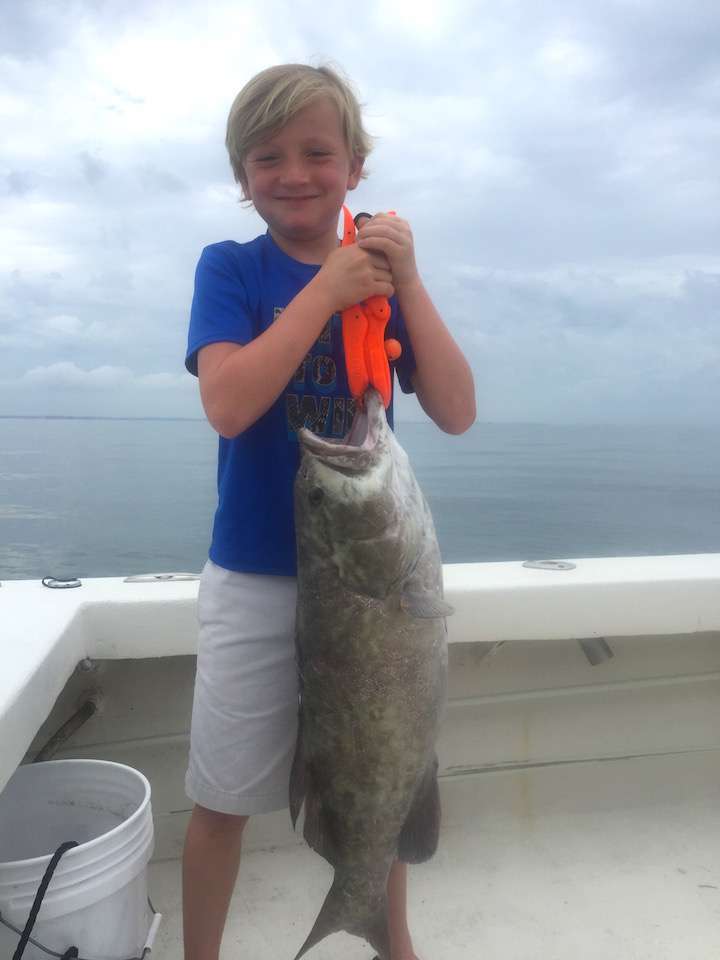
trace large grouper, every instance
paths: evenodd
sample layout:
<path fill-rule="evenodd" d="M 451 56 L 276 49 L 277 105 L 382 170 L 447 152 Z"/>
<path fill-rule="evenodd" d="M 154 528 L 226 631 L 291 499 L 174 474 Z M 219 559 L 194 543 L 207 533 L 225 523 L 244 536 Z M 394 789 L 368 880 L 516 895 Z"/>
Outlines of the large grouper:
<path fill-rule="evenodd" d="M 297 646 L 300 691 L 298 743 L 290 782 L 290 809 L 294 825 L 305 802 L 304 836 L 309 845 L 334 867 L 334 880 L 314 925 L 295 960 L 332 932 L 343 931 L 366 939 L 384 960 L 390 959 L 387 911 L 387 879 L 394 860 L 417 864 L 430 858 L 437 849 L 440 815 L 435 744 L 446 697 L 447 653 L 445 617 L 453 611 L 443 600 L 442 565 L 431 514 L 406 455 L 388 425 L 380 394 L 370 389 L 356 413 L 350 433 L 342 442 L 324 440 L 307 430 L 300 431 L 301 459 L 295 486 L 295 513 L 298 554 Z"/>

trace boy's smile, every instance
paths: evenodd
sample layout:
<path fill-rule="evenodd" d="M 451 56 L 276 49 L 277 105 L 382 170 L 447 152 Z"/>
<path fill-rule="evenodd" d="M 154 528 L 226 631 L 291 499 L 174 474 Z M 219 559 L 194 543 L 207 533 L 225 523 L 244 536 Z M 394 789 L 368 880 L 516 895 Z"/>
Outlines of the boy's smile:
<path fill-rule="evenodd" d="M 246 194 L 268 226 L 270 234 L 281 249 L 298 260 L 313 263 L 322 263 L 326 255 L 337 246 L 337 221 L 347 190 L 354 189 L 360 179 L 362 160 L 351 157 L 345 141 L 338 110 L 330 98 L 324 97 L 303 108 L 284 126 L 249 151 L 244 164 L 247 181 Z"/>

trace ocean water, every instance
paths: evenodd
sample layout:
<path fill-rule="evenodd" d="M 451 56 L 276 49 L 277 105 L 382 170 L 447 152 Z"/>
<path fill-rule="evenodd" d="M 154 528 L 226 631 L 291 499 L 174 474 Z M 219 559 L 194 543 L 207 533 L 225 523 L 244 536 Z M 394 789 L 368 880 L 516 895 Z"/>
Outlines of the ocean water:
<path fill-rule="evenodd" d="M 431 424 L 399 423 L 396 429 L 432 509 L 445 562 L 648 555 L 720 552 L 720 446 L 713 428 L 662 425 L 596 426 L 517 424 L 477 424 L 461 437 L 445 436 Z M 0 419 L 0 580 L 57 576 L 123 576 L 140 573 L 200 570 L 206 558 L 215 503 L 216 436 L 205 421 L 159 420 L 20 419 Z"/>

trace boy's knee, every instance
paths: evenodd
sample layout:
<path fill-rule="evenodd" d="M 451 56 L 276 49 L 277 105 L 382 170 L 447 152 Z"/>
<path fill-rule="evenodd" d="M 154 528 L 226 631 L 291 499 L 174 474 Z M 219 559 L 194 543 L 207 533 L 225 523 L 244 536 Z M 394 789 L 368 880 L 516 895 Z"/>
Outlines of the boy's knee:
<path fill-rule="evenodd" d="M 211 810 L 196 803 L 191 818 L 207 833 L 226 836 L 242 834 L 249 819 L 249 816 L 229 814 Z"/>

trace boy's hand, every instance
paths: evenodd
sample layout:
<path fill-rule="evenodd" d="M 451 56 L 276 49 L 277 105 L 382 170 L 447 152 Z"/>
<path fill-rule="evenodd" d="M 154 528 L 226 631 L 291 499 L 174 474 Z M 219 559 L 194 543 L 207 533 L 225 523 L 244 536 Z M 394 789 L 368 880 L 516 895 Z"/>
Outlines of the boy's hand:
<path fill-rule="evenodd" d="M 391 297 L 394 293 L 393 279 L 389 263 L 383 253 L 361 249 L 356 243 L 346 247 L 340 247 L 329 254 L 315 280 L 323 284 L 330 302 L 332 312 L 341 311 L 372 296 Z"/>
<path fill-rule="evenodd" d="M 412 233 L 408 223 L 399 217 L 381 212 L 362 224 L 357 233 L 357 244 L 360 248 L 385 255 L 390 265 L 393 283 L 396 289 L 412 284 L 419 279 L 415 258 Z"/>

